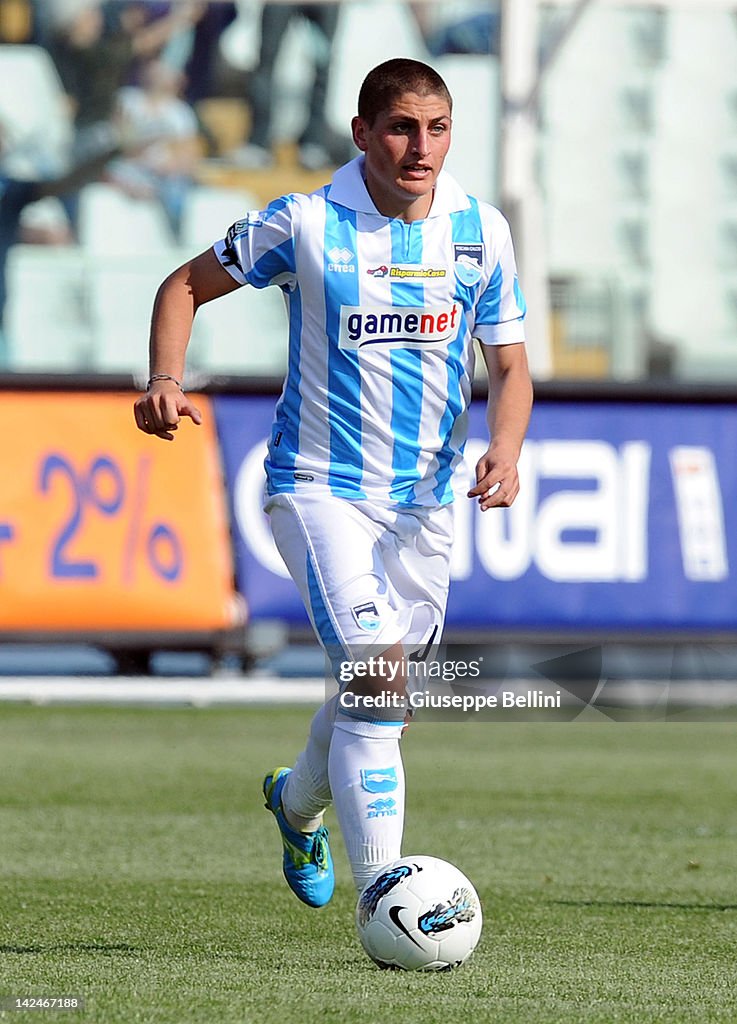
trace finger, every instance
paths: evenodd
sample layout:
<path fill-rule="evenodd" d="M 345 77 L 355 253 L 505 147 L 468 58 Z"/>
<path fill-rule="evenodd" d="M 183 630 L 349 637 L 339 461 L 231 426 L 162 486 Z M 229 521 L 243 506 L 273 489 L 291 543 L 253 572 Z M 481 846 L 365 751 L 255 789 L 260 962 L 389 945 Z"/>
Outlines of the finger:
<path fill-rule="evenodd" d="M 482 511 L 485 511 L 491 508 L 503 508 L 510 507 L 514 501 L 519 491 L 518 485 L 515 481 L 507 487 L 499 486 L 494 492 L 487 496 L 480 499 L 479 504 Z"/>
<path fill-rule="evenodd" d="M 144 433 L 161 437 L 168 440 L 173 440 L 173 435 L 169 433 L 169 429 L 175 429 L 175 427 L 169 427 L 161 422 L 161 417 L 155 405 L 153 405 L 148 396 L 134 404 L 134 417 L 138 428 Z"/>
<path fill-rule="evenodd" d="M 497 502 L 499 497 L 503 494 L 501 482 L 497 482 L 491 486 L 484 488 L 478 496 L 480 504 L 488 503 L 492 501 Z"/>
<path fill-rule="evenodd" d="M 201 425 L 202 421 L 202 415 L 199 409 L 195 405 L 190 403 L 190 409 L 187 413 L 193 422 L 197 425 Z"/>
<path fill-rule="evenodd" d="M 151 419 L 148 420 L 148 433 L 165 440 L 173 440 L 174 438 L 172 431 L 177 429 L 176 424 L 165 423 L 163 415 L 157 410 L 151 414 Z"/>
<path fill-rule="evenodd" d="M 135 402 L 133 410 L 135 422 L 138 429 L 145 430 L 145 416 L 143 410 L 139 404 Z"/>
<path fill-rule="evenodd" d="M 150 434 L 154 432 L 154 429 L 148 414 L 144 406 L 140 405 L 136 405 L 134 408 L 134 415 L 138 428 L 144 432 Z"/>
<path fill-rule="evenodd" d="M 188 398 L 181 396 L 176 396 L 173 405 L 173 414 L 169 412 L 171 407 L 167 406 L 166 421 L 166 425 L 171 429 L 175 429 L 181 418 L 185 416 L 189 418 L 197 425 L 202 424 L 202 415 L 199 409 Z"/>
<path fill-rule="evenodd" d="M 498 474 L 490 473 L 480 479 L 473 488 L 468 491 L 468 497 L 476 497 L 485 496 L 491 489 L 499 487 L 502 478 Z"/>
<path fill-rule="evenodd" d="M 163 394 L 157 408 L 157 415 L 154 421 L 159 431 L 168 431 L 176 429 L 180 420 L 180 413 L 179 409 L 178 396 L 167 394 Z"/>
<path fill-rule="evenodd" d="M 485 495 L 488 491 L 491 485 L 487 481 L 482 481 L 474 486 L 474 487 L 467 492 L 467 497 L 473 498 L 474 497 L 479 497 Z"/>
<path fill-rule="evenodd" d="M 509 502 L 506 496 L 503 493 L 497 492 L 490 497 L 480 499 L 479 504 L 481 511 L 485 511 L 492 508 L 508 507 Z"/>
<path fill-rule="evenodd" d="M 202 415 L 199 409 L 192 402 L 185 398 L 184 402 L 180 402 L 177 407 L 179 416 L 186 416 L 192 420 L 196 425 L 200 425 L 202 422 Z"/>

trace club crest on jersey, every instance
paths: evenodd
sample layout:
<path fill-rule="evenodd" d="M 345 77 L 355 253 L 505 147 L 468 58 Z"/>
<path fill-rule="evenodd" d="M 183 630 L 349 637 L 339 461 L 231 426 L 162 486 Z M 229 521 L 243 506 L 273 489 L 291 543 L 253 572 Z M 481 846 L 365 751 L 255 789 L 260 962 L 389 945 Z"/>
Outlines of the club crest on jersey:
<path fill-rule="evenodd" d="M 461 304 L 457 302 L 439 307 L 361 307 L 341 306 L 340 315 L 339 349 L 357 351 L 365 346 L 379 344 L 393 348 L 427 348 L 447 342 L 456 336 L 461 326 L 462 313 Z"/>
<path fill-rule="evenodd" d="M 477 284 L 481 277 L 483 268 L 483 244 L 454 244 L 454 265 L 455 275 L 462 284 L 469 286 Z"/>
<path fill-rule="evenodd" d="M 381 622 L 378 610 L 374 602 L 365 602 L 352 607 L 351 611 L 355 621 L 359 628 L 369 632 L 374 632 L 379 629 Z"/>
<path fill-rule="evenodd" d="M 330 271 L 342 273 L 355 273 L 356 269 L 353 262 L 354 258 L 354 253 L 346 247 L 334 246 L 327 253 L 329 261 L 326 268 Z"/>

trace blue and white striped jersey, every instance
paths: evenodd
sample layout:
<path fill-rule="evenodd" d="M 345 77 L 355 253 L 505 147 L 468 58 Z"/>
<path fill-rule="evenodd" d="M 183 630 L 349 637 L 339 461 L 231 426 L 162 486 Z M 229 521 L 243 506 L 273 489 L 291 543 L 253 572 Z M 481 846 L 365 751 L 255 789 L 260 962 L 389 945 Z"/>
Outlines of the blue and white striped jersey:
<path fill-rule="evenodd" d="M 219 260 L 237 282 L 258 288 L 277 284 L 286 296 L 290 332 L 288 370 L 275 416 L 266 464 L 268 493 L 292 492 L 322 486 L 339 497 L 407 507 L 444 505 L 452 501 L 451 475 L 462 458 L 474 363 L 473 336 L 486 344 L 522 343 L 525 305 L 518 283 L 509 226 L 498 210 L 467 195 L 445 171 L 439 175 L 429 218 L 409 223 L 379 215 L 367 191 L 362 174 L 362 155 L 337 171 L 331 183 L 310 195 L 294 194 L 275 200 L 264 211 L 247 213 L 213 248 Z"/>

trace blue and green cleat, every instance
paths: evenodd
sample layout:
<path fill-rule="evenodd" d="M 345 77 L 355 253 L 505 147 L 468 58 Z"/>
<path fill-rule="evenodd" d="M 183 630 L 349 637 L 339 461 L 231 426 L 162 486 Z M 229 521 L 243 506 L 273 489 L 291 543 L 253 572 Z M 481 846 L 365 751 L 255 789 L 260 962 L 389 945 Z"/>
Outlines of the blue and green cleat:
<path fill-rule="evenodd" d="M 300 900 L 311 907 L 321 907 L 329 902 L 333 894 L 335 881 L 333 864 L 328 841 L 328 830 L 323 826 L 313 832 L 304 833 L 294 830 L 286 821 L 281 802 L 282 789 L 291 769 L 284 767 L 278 767 L 264 777 L 263 788 L 266 808 L 273 813 L 280 831 L 284 849 L 283 860 L 283 872 L 288 885 Z"/>

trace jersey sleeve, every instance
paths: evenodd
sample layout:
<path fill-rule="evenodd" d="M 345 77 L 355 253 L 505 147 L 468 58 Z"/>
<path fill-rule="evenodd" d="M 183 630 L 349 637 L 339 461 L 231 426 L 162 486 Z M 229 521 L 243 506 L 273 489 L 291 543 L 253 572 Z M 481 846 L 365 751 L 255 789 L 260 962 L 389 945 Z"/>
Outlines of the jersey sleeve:
<path fill-rule="evenodd" d="M 488 284 L 477 301 L 475 327 L 472 334 L 485 344 L 502 344 L 525 342 L 524 321 L 526 304 L 518 281 L 516 263 L 510 229 L 505 218 L 495 209 L 495 218 L 492 225 L 492 272 Z"/>
<path fill-rule="evenodd" d="M 298 208 L 294 198 L 288 196 L 274 201 L 264 211 L 252 211 L 231 226 L 225 236 L 212 246 L 218 260 L 238 284 L 248 284 L 257 288 L 264 288 L 272 284 L 289 288 L 293 287 L 296 279 L 295 236 Z"/>

